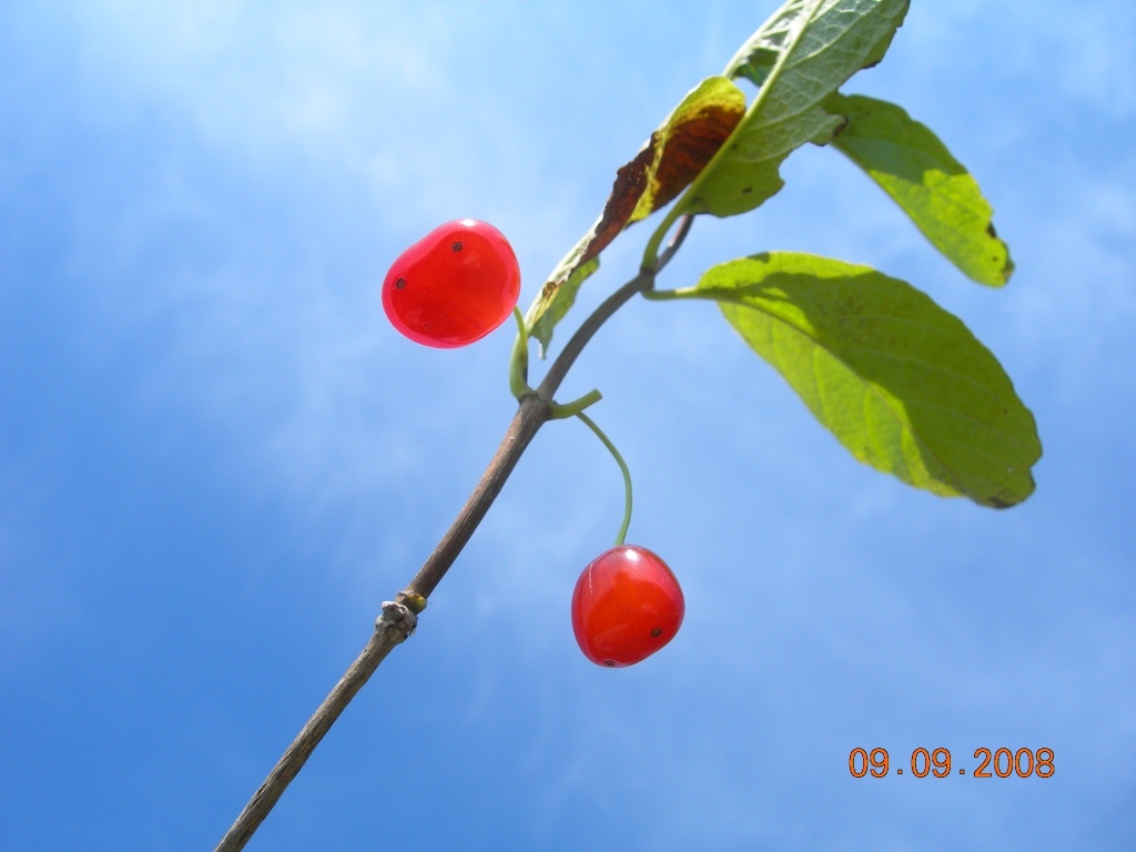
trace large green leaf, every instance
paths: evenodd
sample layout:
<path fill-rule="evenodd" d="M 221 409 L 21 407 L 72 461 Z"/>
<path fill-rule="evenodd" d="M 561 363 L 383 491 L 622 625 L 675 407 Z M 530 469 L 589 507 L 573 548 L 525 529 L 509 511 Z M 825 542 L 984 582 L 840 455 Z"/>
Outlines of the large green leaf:
<path fill-rule="evenodd" d="M 908 0 L 790 0 L 744 45 L 726 68 L 726 77 L 746 77 L 761 87 L 740 124 L 680 200 L 674 214 L 701 213 L 728 216 L 752 210 L 780 190 L 783 183 L 779 171 L 780 164 L 795 149 L 810 141 L 821 145 L 829 140 L 844 120 L 825 111 L 823 101 L 857 71 L 880 61 L 907 12 Z"/>
<path fill-rule="evenodd" d="M 1033 416 L 1016 395 L 1011 381 L 995 358 L 960 321 L 910 285 L 864 266 L 798 253 L 772 253 L 735 260 L 709 269 L 694 288 L 679 294 L 717 300 L 725 316 L 748 344 L 784 376 L 813 413 L 858 459 L 915 486 L 946 496 L 965 495 L 980 504 L 1000 508 L 1020 503 L 1035 489 L 1030 469 L 1042 454 Z"/>
<path fill-rule="evenodd" d="M 862 168 L 908 215 L 929 240 L 968 277 L 992 287 L 1005 284 L 1013 270 L 1007 246 L 997 236 L 992 223 L 992 210 L 974 179 L 932 131 L 912 118 L 898 105 L 863 96 L 845 96 L 838 93 L 826 99 L 826 110 L 848 121 L 831 143 Z"/>
<path fill-rule="evenodd" d="M 599 266 L 599 255 L 627 226 L 649 215 L 675 198 L 701 170 L 731 133 L 745 112 L 745 96 L 732 81 L 724 77 L 710 77 L 687 94 L 631 161 L 618 170 L 611 193 L 600 216 L 592 227 L 555 268 L 526 315 L 528 331 L 546 350 L 556 325 L 572 306 L 580 286 Z"/>

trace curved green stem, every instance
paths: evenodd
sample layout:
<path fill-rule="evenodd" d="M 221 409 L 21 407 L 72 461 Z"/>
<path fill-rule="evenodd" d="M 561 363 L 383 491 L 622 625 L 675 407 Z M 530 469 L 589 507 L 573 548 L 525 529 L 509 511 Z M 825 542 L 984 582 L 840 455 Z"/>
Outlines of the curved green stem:
<path fill-rule="evenodd" d="M 678 217 L 678 207 L 674 206 L 667 214 L 648 240 L 641 263 L 641 269 L 648 271 L 655 269 L 658 264 L 658 252 L 663 239 Z"/>
<path fill-rule="evenodd" d="M 640 270 L 656 274 L 662 270 L 681 246 L 691 228 L 694 218 L 694 214 L 679 214 L 680 207 L 676 204 L 667 214 L 650 238 L 645 248 Z M 660 257 L 658 251 L 663 239 L 681 215 L 682 222 L 669 243 L 667 248 Z"/>
<path fill-rule="evenodd" d="M 514 343 L 510 361 L 509 380 L 510 390 L 512 394 L 518 401 L 535 392 L 527 383 L 528 365 L 528 335 L 523 316 L 518 308 L 514 307 L 513 312 L 518 328 L 518 335 Z"/>
<path fill-rule="evenodd" d="M 625 492 L 625 507 L 623 520 L 615 541 L 615 547 L 623 544 L 629 527 L 632 511 L 632 484 L 629 469 L 621 455 L 615 446 L 595 422 L 581 411 L 575 415 L 593 431 L 613 456 L 620 468 L 624 480 Z"/>
<path fill-rule="evenodd" d="M 598 389 L 594 389 L 578 399 L 566 404 L 561 404 L 554 401 L 549 403 L 549 420 L 565 419 L 579 414 L 589 407 L 602 399 L 602 395 Z"/>

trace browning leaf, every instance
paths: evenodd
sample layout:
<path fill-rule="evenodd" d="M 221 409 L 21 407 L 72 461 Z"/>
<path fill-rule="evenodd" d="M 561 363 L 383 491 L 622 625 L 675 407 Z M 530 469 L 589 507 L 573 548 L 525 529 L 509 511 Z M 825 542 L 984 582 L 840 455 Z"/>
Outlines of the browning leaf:
<path fill-rule="evenodd" d="M 661 131 L 655 130 L 633 160 L 617 170 L 611 193 L 600 217 L 590 232 L 587 245 L 578 260 L 577 265 L 581 265 L 599 255 L 629 223 L 640 199 L 650 182 L 650 170 L 655 160 Z"/>
<path fill-rule="evenodd" d="M 656 157 L 648 174 L 649 186 L 637 205 L 630 222 L 637 221 L 664 207 L 685 189 L 710 161 L 744 116 L 746 107 L 743 93 L 733 83 L 722 77 L 712 77 L 707 80 L 678 107 L 666 126 L 652 135 L 652 141 L 665 132 L 661 154 Z"/>
<path fill-rule="evenodd" d="M 599 219 L 553 271 L 525 318 L 532 337 L 536 337 L 546 350 L 555 326 L 570 308 L 580 285 L 598 266 L 598 256 L 627 226 L 646 217 L 672 200 L 696 177 L 730 135 L 745 114 L 745 97 L 739 88 L 726 77 L 710 77 L 690 92 L 647 141 L 633 159 L 618 170 L 612 189 Z"/>

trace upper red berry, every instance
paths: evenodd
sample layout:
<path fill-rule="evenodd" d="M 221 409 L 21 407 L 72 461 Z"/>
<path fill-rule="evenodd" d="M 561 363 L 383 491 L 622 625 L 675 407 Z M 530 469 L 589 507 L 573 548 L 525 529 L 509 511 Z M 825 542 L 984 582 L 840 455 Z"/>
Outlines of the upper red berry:
<path fill-rule="evenodd" d="M 621 544 L 603 553 L 585 568 L 576 584 L 572 600 L 572 622 L 577 641 L 584 654 L 595 663 L 609 667 L 627 666 L 638 662 L 662 648 L 675 636 L 682 622 L 685 608 L 683 594 L 674 575 L 662 559 L 646 548 Z"/>
<path fill-rule="evenodd" d="M 403 334 L 418 343 L 441 348 L 451 348 L 469 344 L 487 335 L 507 319 L 516 305 L 520 289 L 520 271 L 515 253 L 502 233 L 487 223 L 471 219 L 462 219 L 443 224 L 404 251 L 393 263 L 383 283 L 382 298 L 385 311 L 392 324 Z"/>

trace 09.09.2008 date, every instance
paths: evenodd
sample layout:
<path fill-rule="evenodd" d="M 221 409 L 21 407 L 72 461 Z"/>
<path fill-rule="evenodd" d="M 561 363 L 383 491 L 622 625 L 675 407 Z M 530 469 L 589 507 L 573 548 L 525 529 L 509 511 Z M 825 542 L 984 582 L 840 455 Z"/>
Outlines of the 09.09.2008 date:
<path fill-rule="evenodd" d="M 1015 775 L 1023 779 L 1032 776 L 1049 779 L 1054 773 L 1054 754 L 1052 749 L 1045 747 L 1034 750 L 1022 747 L 1013 752 L 1007 748 L 1000 748 L 993 752 L 988 748 L 982 747 L 975 750 L 974 757 L 980 762 L 971 774 L 974 778 L 1007 778 Z M 930 775 L 939 778 L 947 777 L 952 771 L 951 752 L 945 748 L 937 748 L 930 752 L 921 746 L 912 752 L 910 760 L 911 774 L 921 779 Z M 877 778 L 885 777 L 890 771 L 890 756 L 885 748 L 874 748 L 870 752 L 862 748 L 854 748 L 849 755 L 849 769 L 853 777 L 862 778 L 868 775 Z M 966 768 L 957 768 L 957 775 L 967 775 Z M 896 768 L 895 774 L 904 775 L 904 768 Z"/>

